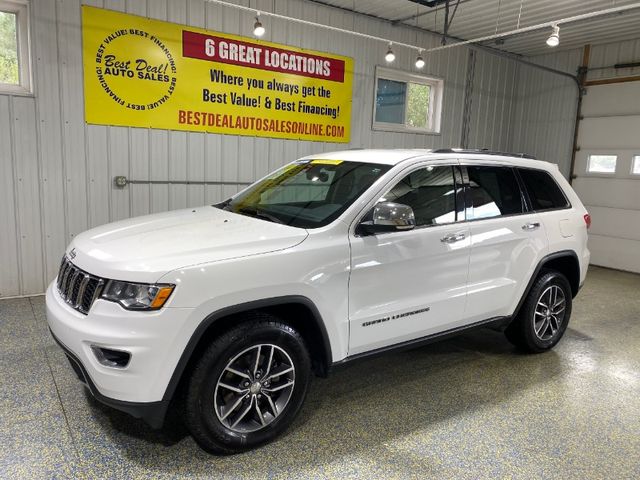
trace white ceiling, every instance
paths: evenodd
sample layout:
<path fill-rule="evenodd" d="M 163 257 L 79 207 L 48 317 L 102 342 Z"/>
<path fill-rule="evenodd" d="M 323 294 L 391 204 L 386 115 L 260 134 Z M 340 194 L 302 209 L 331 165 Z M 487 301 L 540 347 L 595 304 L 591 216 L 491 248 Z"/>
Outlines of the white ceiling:
<path fill-rule="evenodd" d="M 518 16 L 520 16 L 520 28 L 613 7 L 637 3 L 639 0 L 460 0 L 459 7 L 449 30 L 449 35 L 467 40 L 493 34 L 517 29 L 518 24 Z M 561 43 L 555 50 L 565 50 L 583 46 L 588 43 L 599 44 L 640 37 L 640 8 L 622 13 L 561 25 L 560 35 Z M 393 21 L 398 21 L 439 33 L 443 30 L 444 7 L 430 8 L 418 5 L 407 0 L 321 0 L 319 2 Z M 550 32 L 550 28 L 506 38 L 504 45 L 496 46 L 494 42 L 485 44 L 527 56 L 549 53 L 551 49 L 544 43 Z M 451 0 L 451 5 L 455 5 L 455 0 Z"/>

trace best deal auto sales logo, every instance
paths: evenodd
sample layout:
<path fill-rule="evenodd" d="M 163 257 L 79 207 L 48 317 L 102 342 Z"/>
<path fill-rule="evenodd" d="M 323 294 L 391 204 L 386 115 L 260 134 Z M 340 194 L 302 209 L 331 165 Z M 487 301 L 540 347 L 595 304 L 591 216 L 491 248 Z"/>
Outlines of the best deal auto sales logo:
<path fill-rule="evenodd" d="M 138 111 L 152 110 L 164 104 L 174 92 L 177 79 L 176 63 L 171 52 L 159 38 L 143 30 L 131 28 L 117 30 L 105 37 L 98 48 L 95 58 L 95 69 L 98 81 L 105 92 L 112 100 L 126 108 Z"/>

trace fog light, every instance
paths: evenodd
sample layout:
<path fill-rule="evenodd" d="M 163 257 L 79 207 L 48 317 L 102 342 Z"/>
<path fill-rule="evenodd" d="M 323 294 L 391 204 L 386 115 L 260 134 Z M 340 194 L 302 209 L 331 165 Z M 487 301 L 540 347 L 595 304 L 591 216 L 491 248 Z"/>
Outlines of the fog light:
<path fill-rule="evenodd" d="M 93 345 L 90 347 L 99 363 L 105 366 L 113 368 L 125 368 L 129 364 L 131 356 L 130 352 L 110 349 Z"/>

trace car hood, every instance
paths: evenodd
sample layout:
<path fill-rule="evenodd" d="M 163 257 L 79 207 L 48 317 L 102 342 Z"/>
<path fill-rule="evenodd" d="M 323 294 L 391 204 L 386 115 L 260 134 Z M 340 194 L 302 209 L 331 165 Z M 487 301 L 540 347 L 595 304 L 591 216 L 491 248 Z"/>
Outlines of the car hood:
<path fill-rule="evenodd" d="M 292 247 L 302 242 L 309 235 L 305 229 L 292 227 L 229 212 L 210 206 L 138 217 L 101 226 L 78 235 L 67 249 L 67 256 L 80 268 L 92 274 L 105 278 L 152 283 L 168 272 L 183 267 L 266 253 Z"/>

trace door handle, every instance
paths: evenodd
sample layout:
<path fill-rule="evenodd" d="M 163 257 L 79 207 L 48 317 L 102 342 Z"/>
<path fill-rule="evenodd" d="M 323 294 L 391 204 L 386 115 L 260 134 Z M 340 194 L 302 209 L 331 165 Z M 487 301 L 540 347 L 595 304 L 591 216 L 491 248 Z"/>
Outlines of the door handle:
<path fill-rule="evenodd" d="M 465 233 L 453 233 L 455 234 L 450 234 L 445 236 L 441 238 L 441 242 L 449 244 L 451 244 L 465 239 L 466 237 Z"/>
<path fill-rule="evenodd" d="M 540 223 L 538 222 L 531 222 L 524 224 L 522 227 L 523 230 L 528 231 L 534 230 L 540 227 Z"/>

